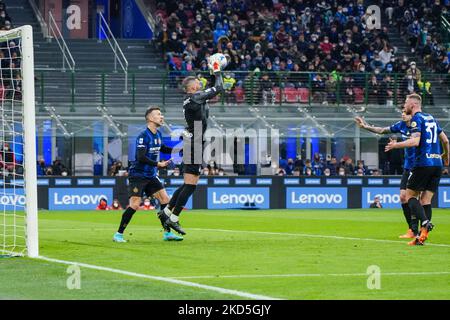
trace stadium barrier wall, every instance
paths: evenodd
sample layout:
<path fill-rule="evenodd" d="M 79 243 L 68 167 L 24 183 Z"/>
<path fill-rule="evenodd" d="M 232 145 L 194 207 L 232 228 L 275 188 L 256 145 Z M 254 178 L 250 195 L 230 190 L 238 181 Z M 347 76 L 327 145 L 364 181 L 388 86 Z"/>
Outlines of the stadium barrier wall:
<path fill-rule="evenodd" d="M 368 208 L 375 196 L 380 196 L 383 208 L 400 208 L 399 188 L 400 176 L 366 177 L 296 177 L 260 176 L 216 177 L 201 177 L 197 190 L 186 206 L 189 209 L 318 209 Z M 38 205 L 40 209 L 55 210 L 94 210 L 102 197 L 107 199 L 109 205 L 113 198 L 117 198 L 124 208 L 128 202 L 127 187 L 128 181 L 126 177 L 73 177 L 69 178 L 49 177 L 40 177 L 38 181 Z M 6 190 L 0 196 L 1 209 L 12 210 L 24 205 L 25 198 L 17 189 L 14 196 L 8 190 L 13 188 L 20 189 L 24 182 L 17 179 L 12 182 L 7 182 L 0 181 L 0 189 Z M 450 208 L 450 177 L 443 177 L 436 195 L 433 200 L 432 207 Z M 183 177 L 167 177 L 162 179 L 169 194 L 173 193 L 177 187 L 183 184 Z"/>

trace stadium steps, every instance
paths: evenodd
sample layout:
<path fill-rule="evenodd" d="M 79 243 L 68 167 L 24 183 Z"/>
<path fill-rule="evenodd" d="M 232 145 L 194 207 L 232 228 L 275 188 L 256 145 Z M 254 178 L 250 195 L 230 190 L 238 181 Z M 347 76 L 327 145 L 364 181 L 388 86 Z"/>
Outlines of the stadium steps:
<path fill-rule="evenodd" d="M 384 22 L 384 26 L 388 27 L 388 34 L 391 44 L 395 44 L 397 51 L 396 55 L 397 59 L 401 59 L 405 56 L 407 56 L 409 62 L 414 61 L 416 62 L 416 67 L 423 73 L 430 69 L 424 64 L 424 63 L 421 57 L 418 52 L 412 53 L 408 44 L 407 40 L 399 33 L 394 25 L 389 25 Z M 434 102 L 436 106 L 441 106 L 447 108 L 448 103 L 448 99 L 447 88 L 440 82 L 440 78 L 438 76 L 434 76 L 427 79 L 431 84 L 431 90 L 434 98 Z M 433 108 L 438 112 L 442 112 L 442 107 Z M 382 21 L 388 21 L 387 17 Z M 427 108 L 431 108 L 428 105 Z"/>

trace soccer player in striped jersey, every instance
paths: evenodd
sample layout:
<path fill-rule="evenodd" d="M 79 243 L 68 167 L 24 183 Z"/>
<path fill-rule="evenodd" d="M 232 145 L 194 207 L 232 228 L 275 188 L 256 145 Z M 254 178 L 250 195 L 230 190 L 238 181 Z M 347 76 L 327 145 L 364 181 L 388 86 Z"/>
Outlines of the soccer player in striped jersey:
<path fill-rule="evenodd" d="M 418 222 L 415 216 L 411 216 L 410 209 L 406 200 L 406 189 L 407 181 L 414 163 L 415 153 L 415 148 L 406 148 L 404 151 L 404 159 L 403 172 L 400 184 L 400 197 L 403 213 L 408 226 L 408 230 L 405 235 L 398 236 L 401 238 L 414 238 L 418 233 Z M 368 131 L 379 134 L 400 133 L 402 137 L 403 141 L 410 138 L 410 121 L 412 116 L 406 114 L 405 110 L 402 110 L 402 120 L 397 122 L 390 126 L 386 127 L 378 127 L 368 124 L 362 117 L 355 117 L 355 121 L 359 127 Z"/>
<path fill-rule="evenodd" d="M 443 166 L 449 166 L 449 140 L 433 116 L 422 112 L 422 101 L 420 95 L 416 94 L 412 94 L 407 96 L 404 106 L 407 115 L 412 115 L 410 127 L 411 138 L 402 142 L 391 141 L 385 148 L 386 152 L 395 148 L 415 148 L 415 160 L 407 183 L 406 196 L 412 215 L 417 216 L 421 222 L 420 234 L 408 244 L 411 245 L 423 245 L 434 226 L 431 221 L 432 217 L 431 201 L 438 187 L 442 173 Z"/>
<path fill-rule="evenodd" d="M 162 144 L 162 136 L 158 128 L 164 124 L 164 118 L 159 107 L 152 106 L 145 112 L 145 117 L 147 124 L 147 128 L 139 134 L 136 140 L 136 158 L 129 170 L 129 185 L 128 190 L 130 202 L 128 207 L 123 214 L 118 231 L 113 237 L 113 241 L 118 242 L 127 242 L 123 238 L 123 232 L 131 220 L 133 215 L 139 208 L 144 196 L 157 198 L 163 210 L 169 202 L 169 197 L 163 185 L 158 176 L 158 168 L 163 168 L 168 166 L 171 160 L 163 161 L 159 161 L 160 152 L 172 154 L 173 149 Z M 167 241 L 179 241 L 184 239 L 172 233 L 170 228 L 164 228 L 165 230 L 163 239 Z"/>

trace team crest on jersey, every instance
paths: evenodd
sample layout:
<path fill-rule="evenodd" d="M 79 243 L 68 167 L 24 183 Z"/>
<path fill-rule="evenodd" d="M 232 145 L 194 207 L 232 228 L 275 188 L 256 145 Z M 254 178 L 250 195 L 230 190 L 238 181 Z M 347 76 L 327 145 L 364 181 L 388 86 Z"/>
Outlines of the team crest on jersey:
<path fill-rule="evenodd" d="M 144 139 L 142 138 L 139 139 L 139 144 L 143 144 Z"/>
<path fill-rule="evenodd" d="M 136 186 L 133 190 L 134 193 L 138 193 L 139 190 Z"/>
<path fill-rule="evenodd" d="M 417 124 L 414 120 L 411 124 L 411 127 L 414 128 L 418 125 Z"/>

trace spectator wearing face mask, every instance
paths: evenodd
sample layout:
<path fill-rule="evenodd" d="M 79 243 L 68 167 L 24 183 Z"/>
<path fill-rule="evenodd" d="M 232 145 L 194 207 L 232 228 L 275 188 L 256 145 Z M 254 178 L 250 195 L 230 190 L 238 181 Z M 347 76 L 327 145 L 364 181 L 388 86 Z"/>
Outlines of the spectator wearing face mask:
<path fill-rule="evenodd" d="M 37 166 L 37 175 L 40 176 L 44 176 L 45 174 L 45 161 L 44 159 L 40 159 L 39 161 L 38 159 Z M 1 153 L 0 156 L 1 158 Z"/>
<path fill-rule="evenodd" d="M 290 157 L 287 161 L 287 163 L 285 167 L 284 168 L 286 172 L 286 175 L 292 175 L 293 171 L 295 167 L 294 164 L 294 160 L 291 158 Z"/>
<path fill-rule="evenodd" d="M 5 27 L 6 21 L 11 21 L 10 17 L 7 15 L 5 10 L 1 10 L 0 13 L 0 28 L 3 27 Z"/>
<path fill-rule="evenodd" d="M 371 69 L 373 70 L 380 69 L 378 70 L 383 70 L 385 66 L 383 62 L 382 63 L 381 58 L 379 54 L 380 53 L 375 53 L 374 58 L 370 64 Z"/>
<path fill-rule="evenodd" d="M 171 176 L 175 176 L 176 177 L 180 176 L 180 169 L 177 167 L 175 167 L 171 175 Z"/>
<path fill-rule="evenodd" d="M 420 37 L 421 30 L 421 26 L 417 17 L 408 27 L 407 29 L 408 39 L 410 45 L 411 51 L 411 53 L 414 53 L 417 47 L 419 37 Z"/>
<path fill-rule="evenodd" d="M 371 205 L 370 203 L 370 208 L 383 208 L 382 203 L 381 205 L 380 197 L 376 196 L 374 199 L 374 201 Z"/>
<path fill-rule="evenodd" d="M 118 199 L 114 199 L 111 206 L 108 208 L 111 210 L 123 210 L 123 209 Z"/>
<path fill-rule="evenodd" d="M 96 210 L 109 210 L 108 203 L 107 205 L 107 200 L 105 198 L 101 198 L 97 207 L 96 206 Z"/>
<path fill-rule="evenodd" d="M 286 172 L 283 168 L 279 167 L 276 171 L 275 175 L 280 176 L 286 176 Z"/>
<path fill-rule="evenodd" d="M 236 79 L 232 76 L 230 72 L 226 72 L 223 81 L 223 87 L 225 91 L 224 93 L 225 99 L 225 103 L 229 104 L 235 102 L 234 97 L 234 91 L 236 83 Z"/>
<path fill-rule="evenodd" d="M 138 209 L 146 211 L 155 209 L 155 208 L 152 204 L 149 198 L 144 198 L 144 200 L 140 208 Z"/>
<path fill-rule="evenodd" d="M 421 72 L 416 66 L 416 62 L 412 61 L 409 68 L 406 72 L 406 75 L 412 75 L 413 79 L 417 81 L 421 81 Z"/>
<path fill-rule="evenodd" d="M 338 174 L 338 165 L 337 158 L 334 156 L 332 156 L 328 162 L 327 160 L 326 167 L 328 169 L 329 169 L 331 175 L 333 176 Z"/>
<path fill-rule="evenodd" d="M 182 51 L 182 46 L 180 41 L 176 32 L 172 32 L 170 38 L 167 42 L 166 51 L 172 53 L 177 54 L 181 54 L 183 50 Z"/>
<path fill-rule="evenodd" d="M 316 152 L 314 155 L 313 162 L 312 160 L 311 166 L 313 173 L 313 174 L 318 176 L 322 175 L 324 167 L 324 163 L 322 159 L 321 158 L 320 154 Z"/>

